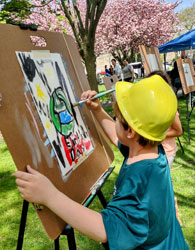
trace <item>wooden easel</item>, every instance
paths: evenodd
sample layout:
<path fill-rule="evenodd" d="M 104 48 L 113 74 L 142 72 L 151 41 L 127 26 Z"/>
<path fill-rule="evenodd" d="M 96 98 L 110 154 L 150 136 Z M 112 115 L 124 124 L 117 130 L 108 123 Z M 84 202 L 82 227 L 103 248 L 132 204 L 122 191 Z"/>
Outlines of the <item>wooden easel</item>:
<path fill-rule="evenodd" d="M 163 71 L 162 62 L 161 64 L 160 55 L 157 47 L 148 47 L 143 45 L 139 45 L 139 49 L 142 59 L 143 65 L 147 75 L 151 72 L 155 70 L 159 70 Z"/>
<path fill-rule="evenodd" d="M 96 196 L 97 195 L 104 209 L 107 205 L 107 202 L 101 190 L 101 189 L 110 175 L 114 169 L 114 167 L 110 167 L 104 174 L 99 181 L 100 181 L 100 183 L 97 187 L 94 193 L 89 196 L 85 201 L 83 205 L 87 207 L 90 205 Z M 59 239 L 61 235 L 65 235 L 67 236 L 68 246 L 69 250 L 76 250 L 76 243 L 75 239 L 74 230 L 71 226 L 67 224 L 62 232 L 59 237 L 54 240 L 54 242 L 55 250 L 60 250 Z M 29 202 L 25 200 L 23 202 L 23 206 L 21 215 L 20 226 L 19 230 L 17 246 L 17 250 L 22 250 L 23 242 L 24 235 L 26 222 L 28 210 Z M 106 249 L 107 249 L 107 245 L 105 244 L 103 244 Z"/>
<path fill-rule="evenodd" d="M 0 99 L 2 99 L 0 113 L 0 129 L 17 168 L 22 171 L 26 171 L 24 167 L 28 164 L 35 167 L 39 172 L 48 177 L 57 188 L 78 203 L 82 204 L 88 195 L 91 188 L 102 174 L 108 169 L 113 158 L 113 153 L 108 142 L 96 123 L 94 118 L 85 105 L 79 110 L 77 109 L 80 119 L 86 125 L 86 131 L 88 131 L 95 146 L 93 152 L 92 151 L 78 164 L 70 163 L 76 167 L 69 176 L 62 176 L 61 170 L 58 165 L 65 160 L 69 161 L 66 156 L 62 157 L 58 150 L 53 154 L 53 146 L 56 147 L 56 143 L 61 144 L 62 138 L 53 144 L 48 139 L 40 119 L 37 107 L 38 103 L 33 97 L 28 86 L 28 81 L 24 80 L 25 75 L 18 60 L 16 53 L 41 53 L 49 53 L 48 56 L 53 54 L 60 55 L 62 60 L 61 68 L 61 72 L 66 70 L 65 74 L 61 74 L 63 80 L 56 75 L 55 77 L 64 90 L 65 95 L 69 93 L 65 88 L 68 86 L 74 98 L 69 98 L 71 103 L 78 99 L 83 91 L 90 89 L 74 39 L 70 36 L 59 33 L 44 31 L 33 31 L 29 28 L 24 31 L 17 26 L 5 24 L 0 24 L 0 35 L 5 38 L 0 40 L 0 49 L 1 53 L 0 62 L 1 65 L 0 70 Z M 53 240 L 57 238 L 65 228 L 66 223 L 46 207 L 43 211 L 35 209 L 49 237 Z M 24 201 L 24 207 L 20 224 L 21 228 L 19 236 L 18 245 L 22 245 L 22 240 L 24 233 L 28 206 Z M 46 47 L 36 47 L 31 41 L 31 37 L 37 37 L 44 38 L 46 42 Z M 46 116 L 50 117 L 50 108 L 47 103 L 47 108 Z M 39 74 L 36 68 L 36 76 L 43 76 Z M 65 154 L 65 148 L 62 144 L 63 154 Z M 71 159 L 69 158 L 70 162 L 77 158 Z M 70 150 L 67 156 L 70 157 Z M 49 74 L 45 72 L 45 77 Z M 35 142 L 30 143 L 31 139 Z M 32 152 L 36 150 L 37 153 Z M 65 146 L 67 147 L 68 141 Z"/>

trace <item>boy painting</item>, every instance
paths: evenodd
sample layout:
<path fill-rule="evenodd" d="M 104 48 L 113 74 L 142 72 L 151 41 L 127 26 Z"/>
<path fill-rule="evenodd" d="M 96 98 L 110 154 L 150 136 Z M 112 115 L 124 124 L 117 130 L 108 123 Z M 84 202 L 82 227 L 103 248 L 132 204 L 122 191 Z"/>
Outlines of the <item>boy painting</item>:
<path fill-rule="evenodd" d="M 175 214 L 174 197 L 168 163 L 163 149 L 160 144 L 166 136 L 166 131 L 172 123 L 176 113 L 177 107 L 177 101 L 174 93 L 165 81 L 159 76 L 156 75 L 149 78 L 142 80 L 134 85 L 128 82 L 117 82 L 115 87 L 117 102 L 115 108 L 116 122 L 113 121 L 101 107 L 99 100 L 88 101 L 87 106 L 93 113 L 111 142 L 118 147 L 124 156 L 124 160 L 118 177 L 115 184 L 115 190 L 114 195 L 107 208 L 99 213 L 83 206 L 73 201 L 55 188 L 53 184 L 44 176 L 29 166 L 27 168 L 29 173 L 18 171 L 15 173 L 17 185 L 22 197 L 29 201 L 45 205 L 74 228 L 91 238 L 95 240 L 108 243 L 110 250 L 150 249 L 151 250 L 185 250 L 189 249 L 184 239 L 182 231 Z M 92 98 L 96 93 L 95 91 L 87 91 L 82 94 L 82 99 Z"/>

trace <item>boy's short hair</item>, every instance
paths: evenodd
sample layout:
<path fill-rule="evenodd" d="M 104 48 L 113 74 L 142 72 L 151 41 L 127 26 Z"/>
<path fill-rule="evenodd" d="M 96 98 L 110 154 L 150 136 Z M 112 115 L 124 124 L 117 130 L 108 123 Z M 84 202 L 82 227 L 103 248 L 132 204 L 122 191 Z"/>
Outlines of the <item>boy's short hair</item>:
<path fill-rule="evenodd" d="M 159 75 L 160 76 L 169 84 L 172 89 L 173 89 L 173 86 L 172 85 L 170 76 L 165 72 L 160 70 L 156 70 L 151 72 L 146 76 L 149 77 L 156 75 Z"/>
<path fill-rule="evenodd" d="M 119 120 L 125 130 L 126 130 L 130 127 L 124 118 L 118 106 L 117 101 L 114 105 L 114 111 L 115 115 Z M 139 138 L 137 142 L 142 146 L 149 146 L 153 147 L 157 146 L 161 144 L 161 141 L 154 141 L 144 138 L 143 136 L 139 135 Z"/>

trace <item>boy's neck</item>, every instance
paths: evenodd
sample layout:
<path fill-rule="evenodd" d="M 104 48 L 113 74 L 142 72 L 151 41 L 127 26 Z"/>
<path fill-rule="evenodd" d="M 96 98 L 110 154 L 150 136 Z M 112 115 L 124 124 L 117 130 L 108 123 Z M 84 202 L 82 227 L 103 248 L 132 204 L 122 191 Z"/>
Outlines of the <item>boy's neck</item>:
<path fill-rule="evenodd" d="M 157 146 L 153 147 L 149 146 L 142 146 L 138 143 L 136 142 L 132 145 L 133 146 L 129 145 L 129 156 L 127 162 L 127 164 L 130 164 L 141 160 L 148 159 L 153 159 L 158 157 L 158 148 Z"/>

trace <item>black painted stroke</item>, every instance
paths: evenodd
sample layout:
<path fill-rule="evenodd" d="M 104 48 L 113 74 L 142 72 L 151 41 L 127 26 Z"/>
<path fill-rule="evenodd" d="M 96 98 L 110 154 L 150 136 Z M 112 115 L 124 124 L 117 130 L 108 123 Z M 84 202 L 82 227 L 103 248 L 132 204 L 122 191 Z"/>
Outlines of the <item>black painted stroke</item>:
<path fill-rule="evenodd" d="M 73 106 L 69 93 L 69 91 L 68 91 L 65 79 L 60 69 L 60 67 L 59 67 L 57 62 L 55 62 L 56 71 L 58 76 L 58 79 L 63 90 L 65 87 L 66 94 L 68 95 L 68 99 L 70 104 L 73 116 L 78 126 L 78 123 L 76 113 Z"/>

